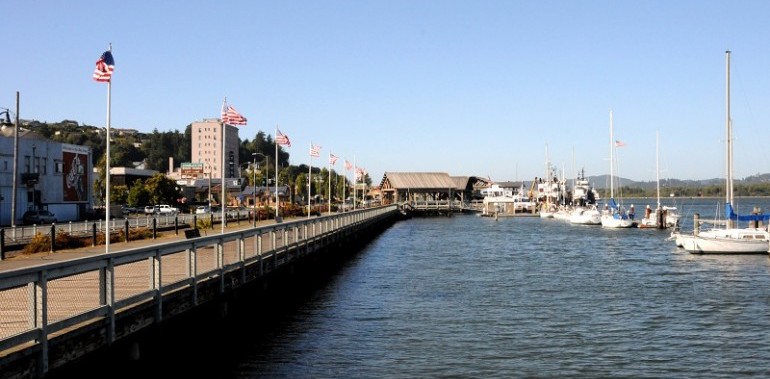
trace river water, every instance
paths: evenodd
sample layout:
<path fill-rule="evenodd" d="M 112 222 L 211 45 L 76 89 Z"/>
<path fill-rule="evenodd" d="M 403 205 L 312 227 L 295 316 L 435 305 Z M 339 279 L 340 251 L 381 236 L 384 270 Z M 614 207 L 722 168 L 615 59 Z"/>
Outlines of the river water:
<path fill-rule="evenodd" d="M 526 217 L 492 219 L 469 214 L 450 217 L 416 218 L 396 223 L 340 268 L 273 315 L 259 331 L 241 325 L 245 342 L 219 348 L 209 353 L 178 361 L 160 360 L 165 365 L 183 365 L 204 377 L 245 378 L 426 378 L 441 377 L 476 378 L 544 377 L 723 378 L 770 376 L 770 258 L 765 255 L 693 255 L 676 248 L 667 231 L 635 229 L 607 230 L 597 226 L 574 225 L 557 220 Z M 718 200 L 679 200 L 684 230 L 691 230 L 693 212 L 699 212 L 702 218 L 714 218 Z M 740 200 L 739 211 L 750 204 L 769 209 L 770 200 Z M 640 211 L 650 200 L 636 200 Z"/>

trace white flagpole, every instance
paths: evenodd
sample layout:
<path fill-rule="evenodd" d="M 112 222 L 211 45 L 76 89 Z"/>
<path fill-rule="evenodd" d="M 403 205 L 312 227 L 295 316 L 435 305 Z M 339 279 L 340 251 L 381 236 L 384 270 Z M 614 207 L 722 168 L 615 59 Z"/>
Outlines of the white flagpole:
<path fill-rule="evenodd" d="M 331 190 L 331 157 L 332 155 L 330 151 L 329 156 L 329 167 L 328 178 L 329 176 L 328 183 L 328 198 L 329 196 L 328 203 L 328 213 L 331 214 L 331 199 L 332 195 Z"/>
<path fill-rule="evenodd" d="M 275 163 L 276 167 L 275 172 L 275 218 L 276 224 L 279 220 L 279 214 L 278 210 L 279 206 L 278 183 L 278 171 L 279 163 L 278 165 L 279 160 L 278 151 L 278 144 L 276 141 L 275 146 Z M 276 132 L 275 136 L 277 137 L 278 130 L 278 126 L 276 124 Z M 269 175 L 266 174 L 266 176 L 269 180 Z M 269 171 L 269 165 L 268 167 L 268 173 Z"/>
<path fill-rule="evenodd" d="M 226 190 L 225 169 L 225 165 L 227 153 L 226 138 L 226 123 L 223 118 L 221 123 L 222 127 L 222 158 L 220 166 L 221 166 L 221 205 L 221 231 L 222 235 L 225 232 L 226 214 L 225 210 L 226 206 Z M 226 108 L 226 97 L 225 97 L 222 109 L 223 112 Z"/>
<path fill-rule="evenodd" d="M 107 112 L 106 135 L 106 161 L 105 184 L 106 196 L 105 219 L 106 223 L 105 236 L 105 253 L 109 253 L 110 237 L 110 185 L 110 142 L 111 132 L 110 128 L 111 120 L 111 75 L 109 80 L 107 82 Z M 111 52 L 111 43 L 108 50 Z"/>
<path fill-rule="evenodd" d="M 308 197 L 307 201 L 308 205 L 308 220 L 310 217 L 311 208 L 310 203 L 311 194 L 312 172 L 312 142 L 311 140 L 310 147 L 311 151 L 310 152 L 309 175 L 308 173 Z"/>
<path fill-rule="evenodd" d="M 355 156 L 354 155 L 353 169 L 354 179 L 353 184 L 354 182 L 353 189 L 353 210 L 355 210 L 357 205 L 357 169 Z"/>

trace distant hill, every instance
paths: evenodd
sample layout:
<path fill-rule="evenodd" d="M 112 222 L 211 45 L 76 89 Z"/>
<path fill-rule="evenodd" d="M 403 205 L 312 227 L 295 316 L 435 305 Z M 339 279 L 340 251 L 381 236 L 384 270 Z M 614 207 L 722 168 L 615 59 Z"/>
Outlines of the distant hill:
<path fill-rule="evenodd" d="M 719 185 L 725 182 L 723 178 L 714 178 L 713 179 L 695 180 L 665 179 L 661 179 L 660 184 L 661 188 L 672 187 L 697 188 L 713 185 Z M 625 186 L 633 188 L 652 189 L 656 189 L 656 181 L 635 181 L 630 179 L 619 177 L 615 177 L 615 186 Z M 734 184 L 762 183 L 766 183 L 770 182 L 770 174 L 762 174 L 734 180 Z M 609 175 L 600 175 L 598 176 L 589 176 L 588 178 L 591 184 L 597 189 L 609 189 Z"/>

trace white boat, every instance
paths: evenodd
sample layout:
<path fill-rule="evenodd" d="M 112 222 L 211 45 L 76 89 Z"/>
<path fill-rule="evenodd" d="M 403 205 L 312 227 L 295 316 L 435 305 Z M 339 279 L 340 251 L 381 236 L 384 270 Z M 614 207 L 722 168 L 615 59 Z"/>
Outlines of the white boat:
<path fill-rule="evenodd" d="M 743 254 L 767 253 L 769 247 L 767 230 L 763 228 L 732 228 L 730 229 L 713 229 L 701 232 L 696 235 L 680 235 L 681 247 L 692 253 L 720 253 Z"/>
<path fill-rule="evenodd" d="M 570 214 L 569 219 L 570 223 L 574 224 L 591 225 L 601 225 L 601 213 L 595 205 L 587 205 L 585 206 L 579 206 L 574 208 Z"/>
<path fill-rule="evenodd" d="M 573 206 L 582 206 L 595 204 L 598 197 L 596 193 L 590 184 L 589 180 L 585 176 L 584 171 L 582 168 L 574 183 L 571 200 Z"/>
<path fill-rule="evenodd" d="M 621 204 L 616 203 L 614 191 L 614 152 L 616 144 L 614 140 L 613 123 L 612 111 L 610 111 L 610 197 L 609 201 L 606 205 L 606 210 L 601 214 L 600 221 L 603 228 L 629 228 L 635 225 L 633 219 Z"/>
<path fill-rule="evenodd" d="M 482 215 L 507 216 L 514 216 L 517 214 L 534 214 L 536 208 L 536 204 L 529 200 L 522 182 L 521 188 L 517 191 L 494 184 L 490 187 L 482 190 L 482 194 L 484 194 L 483 203 Z"/>
<path fill-rule="evenodd" d="M 539 214 L 541 218 L 553 218 L 558 209 L 557 205 L 561 201 L 564 190 L 565 181 L 557 178 L 549 160 L 547 145 L 546 148 L 546 157 L 545 176 L 542 178 L 536 178 L 537 196 L 536 200 L 539 205 Z"/>
<path fill-rule="evenodd" d="M 568 205 L 559 205 L 556 210 L 553 214 L 553 218 L 555 219 L 569 222 L 572 211 L 572 207 Z"/>
<path fill-rule="evenodd" d="M 766 228 L 739 228 L 735 225 L 737 221 L 759 219 L 765 220 L 767 215 L 737 216 L 733 210 L 732 143 L 732 125 L 730 113 L 730 51 L 726 51 L 726 58 L 726 150 L 726 190 L 725 207 L 727 218 L 726 228 L 722 229 L 713 229 L 705 231 L 699 231 L 699 227 L 696 223 L 692 235 L 678 234 L 674 236 L 675 242 L 688 252 L 697 253 L 742 254 L 755 253 L 767 253 L 770 248 L 770 235 Z"/>
<path fill-rule="evenodd" d="M 659 136 L 657 131 L 656 134 L 656 184 L 657 206 L 653 211 L 648 204 L 645 211 L 645 216 L 639 221 L 638 228 L 655 228 L 659 229 L 676 228 L 679 224 L 680 216 L 677 207 L 661 206 L 660 196 L 659 159 Z"/>

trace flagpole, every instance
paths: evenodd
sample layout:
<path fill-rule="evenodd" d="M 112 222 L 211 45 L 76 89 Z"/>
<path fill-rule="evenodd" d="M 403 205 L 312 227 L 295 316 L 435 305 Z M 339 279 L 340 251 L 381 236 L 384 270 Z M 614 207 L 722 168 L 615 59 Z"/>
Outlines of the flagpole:
<path fill-rule="evenodd" d="M 312 172 L 312 152 L 310 154 L 308 181 L 308 220 L 310 217 L 311 209 L 310 202 L 311 194 Z M 312 150 L 312 140 L 310 144 L 310 149 Z"/>
<path fill-rule="evenodd" d="M 110 140 L 111 132 L 110 128 L 111 120 L 111 77 L 107 82 L 107 111 L 106 134 L 106 169 L 105 176 L 106 204 L 105 219 L 106 223 L 105 244 L 105 253 L 109 253 L 110 237 L 110 187 Z M 111 43 L 109 46 L 109 50 L 111 53 Z"/>
<path fill-rule="evenodd" d="M 353 196 L 353 210 L 357 209 L 356 208 L 357 198 L 357 171 L 356 173 L 357 168 L 356 163 L 356 159 L 354 155 L 353 169 L 354 177 Z"/>
<path fill-rule="evenodd" d="M 225 169 L 225 164 L 227 152 L 226 141 L 226 123 L 223 117 L 221 124 L 222 124 L 222 158 L 220 166 L 221 166 L 221 233 L 223 234 L 225 231 L 226 215 L 225 211 L 226 205 L 225 203 L 226 199 L 226 192 Z M 225 96 L 222 111 L 223 116 L 226 109 L 226 98 Z"/>
<path fill-rule="evenodd" d="M 276 198 L 275 203 L 275 220 L 277 224 L 279 221 L 279 214 L 278 209 L 279 205 L 278 184 L 278 166 L 279 168 L 278 161 L 279 163 L 278 156 L 278 144 L 276 141 L 275 146 L 275 163 L 276 167 L 275 172 L 275 194 Z M 278 129 L 276 124 L 276 138 Z M 268 177 L 269 179 L 269 175 L 265 175 Z M 269 166 L 268 169 L 269 171 Z"/>
<path fill-rule="evenodd" d="M 330 153 L 329 161 L 328 180 L 328 198 L 329 196 L 328 203 L 328 213 L 331 214 L 331 195 L 332 197 L 331 188 L 331 158 L 332 154 Z"/>

